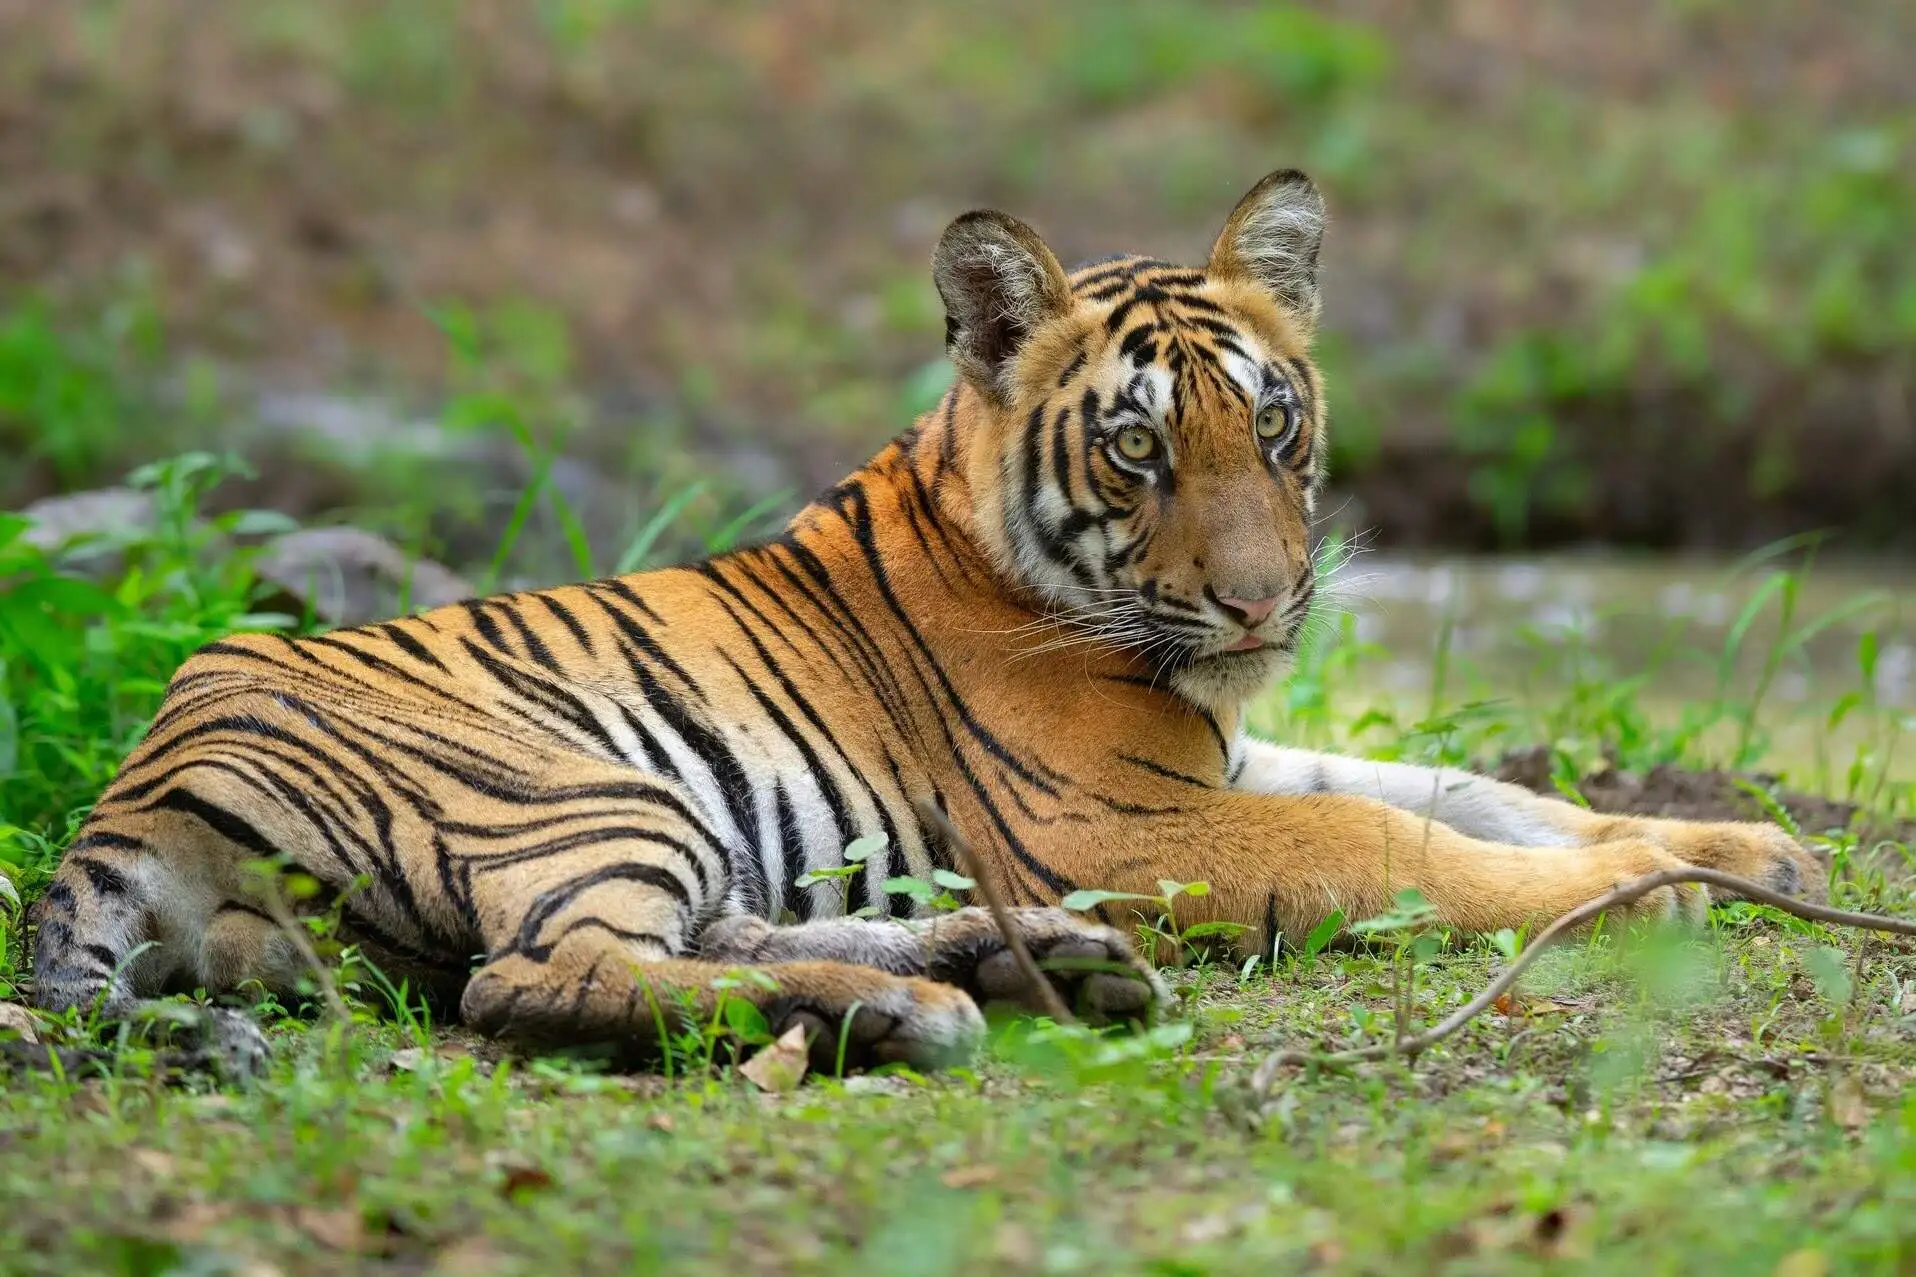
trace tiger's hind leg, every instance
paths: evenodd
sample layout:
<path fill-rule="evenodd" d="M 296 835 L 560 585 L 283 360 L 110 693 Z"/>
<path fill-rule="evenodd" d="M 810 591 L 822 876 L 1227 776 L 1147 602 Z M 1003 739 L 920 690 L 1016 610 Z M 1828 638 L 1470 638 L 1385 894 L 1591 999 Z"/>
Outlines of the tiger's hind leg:
<path fill-rule="evenodd" d="M 829 1071 L 841 1059 L 853 1069 L 897 1062 L 923 1068 L 942 1067 L 965 1060 L 983 1035 L 983 1019 L 963 990 L 924 979 L 896 976 L 874 968 L 831 962 L 772 963 L 743 968 L 720 963 L 659 957 L 642 959 L 601 935 L 578 933 L 554 957 L 538 962 L 517 953 L 488 963 L 475 974 L 462 1002 L 462 1018 L 479 1031 L 534 1048 L 607 1046 L 621 1064 L 653 1064 L 664 1052 L 663 1042 L 713 1019 L 721 997 L 752 1002 L 776 1035 L 803 1026 L 813 1068 Z"/>
<path fill-rule="evenodd" d="M 448 872 L 479 925 L 486 961 L 473 973 L 461 1001 L 461 1017 L 480 1031 L 529 1045 L 609 1047 L 621 1062 L 656 1061 L 666 1040 L 692 1024 L 709 1023 L 720 998 L 750 1000 L 775 1032 L 804 1025 L 818 1066 L 836 1063 L 842 1047 L 846 1063 L 858 1067 L 896 1061 L 931 1068 L 966 1056 L 983 1031 L 982 1016 L 963 990 L 915 976 L 837 961 L 719 962 L 692 957 L 702 921 L 718 910 L 728 888 L 728 857 L 686 793 L 668 781 L 584 757 L 557 755 L 541 761 L 537 818 L 518 812 L 474 813 L 440 826 Z"/>
<path fill-rule="evenodd" d="M 1011 952 L 989 908 L 973 907 L 906 921 L 835 919 L 779 927 L 751 915 L 730 916 L 711 924 L 699 938 L 699 952 L 708 961 L 742 964 L 822 960 L 870 966 L 899 975 L 921 976 L 966 990 L 978 1003 L 1007 1003 L 1029 1013 L 1045 1013 L 1047 1005 Z M 1169 993 L 1155 969 L 1140 959 L 1122 933 L 1055 908 L 1025 907 L 1007 911 L 1028 952 L 1067 1006 L 1093 1023 L 1145 1019 L 1169 1003 Z"/>

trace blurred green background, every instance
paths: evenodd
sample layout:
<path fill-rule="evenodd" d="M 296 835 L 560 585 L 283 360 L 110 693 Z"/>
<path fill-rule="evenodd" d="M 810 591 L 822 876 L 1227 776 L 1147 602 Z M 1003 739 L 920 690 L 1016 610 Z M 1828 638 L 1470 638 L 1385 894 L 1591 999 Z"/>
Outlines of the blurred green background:
<path fill-rule="evenodd" d="M 1727 551 L 1822 527 L 1858 551 L 1915 546 L 1916 158 L 1916 8 L 1905 1 L 1621 0 L 1604 5 L 1528 0 L 1359 0 L 1323 5 L 1062 0 L 1047 4 L 685 0 L 0 0 L 0 508 L 103 482 L 186 447 L 233 447 L 260 470 L 222 499 L 373 527 L 461 564 L 485 557 L 530 477 L 552 484 L 597 542 L 622 544 L 664 500 L 700 483 L 685 512 L 706 536 L 755 502 L 772 514 L 868 456 L 944 386 L 940 319 L 925 260 L 943 222 L 968 206 L 996 204 L 1034 221 L 1068 262 L 1126 248 L 1197 260 L 1237 194 L 1270 167 L 1307 167 L 1332 200 L 1323 358 L 1332 378 L 1339 521 L 1387 547 L 1509 549 L 1585 544 Z"/>

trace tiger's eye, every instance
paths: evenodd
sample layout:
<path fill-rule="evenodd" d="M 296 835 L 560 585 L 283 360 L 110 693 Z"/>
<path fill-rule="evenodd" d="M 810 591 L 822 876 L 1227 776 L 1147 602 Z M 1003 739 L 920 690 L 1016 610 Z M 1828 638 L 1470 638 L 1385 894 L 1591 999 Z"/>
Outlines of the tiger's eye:
<path fill-rule="evenodd" d="M 1283 434 L 1288 425 L 1288 417 L 1282 405 L 1273 404 L 1262 409 L 1256 419 L 1255 428 L 1259 439 L 1274 440 Z"/>
<path fill-rule="evenodd" d="M 1159 451 L 1157 437 L 1149 430 L 1139 426 L 1132 426 L 1120 431 L 1116 437 L 1116 445 L 1119 452 L 1124 458 L 1136 462 L 1147 461 Z"/>

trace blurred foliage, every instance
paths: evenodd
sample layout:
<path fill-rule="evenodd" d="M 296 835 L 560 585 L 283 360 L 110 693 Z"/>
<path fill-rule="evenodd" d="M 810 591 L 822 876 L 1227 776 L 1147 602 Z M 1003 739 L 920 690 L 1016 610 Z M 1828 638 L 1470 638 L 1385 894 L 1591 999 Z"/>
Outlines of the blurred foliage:
<path fill-rule="evenodd" d="M 60 844 L 146 727 L 173 672 L 195 649 L 237 630 L 291 627 L 296 619 L 253 611 L 259 589 L 251 569 L 252 554 L 233 539 L 284 529 L 285 519 L 269 512 L 238 511 L 207 520 L 199 516 L 204 497 L 220 480 L 245 471 L 235 460 L 190 453 L 141 469 L 128 482 L 153 496 L 157 516 L 150 529 L 111 538 L 92 535 L 55 551 L 26 537 L 31 523 L 18 515 L 0 515 L 0 868 L 34 877 L 50 870 Z M 104 581 L 71 565 L 75 553 L 96 560 L 106 555 L 117 569 Z"/>
<path fill-rule="evenodd" d="M 78 323 L 59 316 L 43 298 L 29 298 L 9 310 L 0 310 L 0 446 L 20 461 L 45 464 L 64 484 L 83 481 L 126 447 L 129 420 L 137 410 L 136 375 L 152 372 L 161 347 L 159 319 L 147 299 L 135 297 Z"/>
<path fill-rule="evenodd" d="M 1128 248 L 1196 258 L 1234 197 L 1265 169 L 1295 163 L 1320 177 L 1333 201 L 1323 354 L 1333 382 L 1338 470 L 1355 488 L 1404 457 L 1435 509 L 1475 513 L 1422 520 L 1420 535 L 1479 541 L 1610 535 L 1602 507 L 1624 471 L 1681 474 L 1696 496 L 1787 497 L 1820 440 L 1883 437 L 1857 467 L 1916 474 L 1911 432 L 1916 266 L 1904 232 L 1916 210 L 1915 102 L 1897 52 L 1916 38 L 1916 13 L 1891 0 L 1814 10 L 1774 0 L 1410 4 L 1112 0 L 875 7 L 834 0 L 765 7 L 729 0 L 256 1 L 213 25 L 187 0 L 92 0 L 22 11 L 0 47 L 0 111 L 41 140 L 0 204 L 0 264 L 46 298 L 0 311 L 0 438 L 36 461 L 8 495 L 86 482 L 208 436 L 204 420 L 163 432 L 178 404 L 127 403 L 157 371 L 132 356 L 164 323 L 172 364 L 205 354 L 227 369 L 228 415 L 245 415 L 248 371 L 474 412 L 473 361 L 451 358 L 430 313 L 492 316 L 487 351 L 535 379 L 536 428 L 610 480 L 669 494 L 713 470 L 756 495 L 829 482 L 934 397 L 940 314 L 922 260 L 945 217 L 987 202 L 1030 216 L 1070 260 Z M 367 467 L 363 508 L 418 489 L 416 462 Z M 490 512 L 488 493 L 438 484 L 439 501 Z M 1403 483 L 1377 499 L 1417 500 Z"/>

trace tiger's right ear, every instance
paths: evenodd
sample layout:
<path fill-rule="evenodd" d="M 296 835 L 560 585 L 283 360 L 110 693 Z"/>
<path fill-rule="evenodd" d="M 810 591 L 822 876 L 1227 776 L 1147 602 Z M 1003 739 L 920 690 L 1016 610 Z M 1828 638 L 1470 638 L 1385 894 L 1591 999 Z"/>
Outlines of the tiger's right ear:
<path fill-rule="evenodd" d="M 998 407 L 1009 400 L 1008 365 L 1030 334 L 1046 321 L 1066 313 L 1071 305 L 1070 287 L 1062 266 L 1037 233 L 1023 222 L 997 211 L 983 210 L 962 214 L 944 231 L 933 257 L 933 279 L 945 307 L 947 350 L 959 373 Z"/>
<path fill-rule="evenodd" d="M 1325 205 L 1321 193 L 1309 177 L 1298 170 L 1281 170 L 1267 175 L 1240 200 L 1215 242 L 1207 269 L 1213 276 L 1243 278 L 1261 286 L 1294 313 L 1307 332 L 1315 328 L 1321 306 L 1317 282 L 1318 259 L 1325 222 Z"/>

